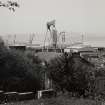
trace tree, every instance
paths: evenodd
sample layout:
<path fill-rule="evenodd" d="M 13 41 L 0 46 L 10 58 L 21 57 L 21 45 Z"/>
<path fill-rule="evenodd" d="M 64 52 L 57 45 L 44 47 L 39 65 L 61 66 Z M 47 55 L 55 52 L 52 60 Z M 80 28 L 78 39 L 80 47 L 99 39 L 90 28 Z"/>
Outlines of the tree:
<path fill-rule="evenodd" d="M 52 60 L 49 64 L 49 74 L 55 84 L 56 84 L 57 88 L 61 89 L 62 91 L 66 90 L 70 92 L 79 92 L 79 94 L 84 94 L 86 89 L 88 88 L 88 84 L 91 79 L 90 73 L 93 72 L 94 66 L 94 65 L 82 58 L 81 58 L 79 54 L 75 53 L 73 54 L 64 54 L 61 56 Z"/>
<path fill-rule="evenodd" d="M 4 7 L 8 8 L 8 9 L 13 11 L 14 12 L 16 7 L 19 7 L 19 4 L 16 2 L 8 0 L 9 1 L 5 2 L 0 1 L 0 7 Z"/>
<path fill-rule="evenodd" d="M 35 59 L 33 60 L 37 62 L 34 62 L 30 59 L 28 58 L 26 54 L 22 52 L 17 50 L 7 49 L 7 47 L 6 47 L 2 45 L 1 44 L 0 53 L 0 89 L 6 91 L 22 91 L 20 92 L 27 91 L 35 91 L 40 89 L 41 87 L 40 80 L 41 74 L 40 76 L 40 71 L 43 69 L 41 65 L 37 60 L 38 59 Z M 2 39 L 0 43 L 2 44 Z"/>

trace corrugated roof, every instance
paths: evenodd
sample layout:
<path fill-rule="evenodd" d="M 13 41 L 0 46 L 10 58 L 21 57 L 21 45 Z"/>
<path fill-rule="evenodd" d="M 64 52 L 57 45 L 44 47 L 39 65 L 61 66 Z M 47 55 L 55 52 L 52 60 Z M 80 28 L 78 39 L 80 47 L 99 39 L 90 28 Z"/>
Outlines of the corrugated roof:
<path fill-rule="evenodd" d="M 92 47 L 82 47 L 84 48 L 80 48 L 79 51 L 80 52 L 84 52 L 88 51 L 92 52 L 96 52 L 96 50 Z"/>

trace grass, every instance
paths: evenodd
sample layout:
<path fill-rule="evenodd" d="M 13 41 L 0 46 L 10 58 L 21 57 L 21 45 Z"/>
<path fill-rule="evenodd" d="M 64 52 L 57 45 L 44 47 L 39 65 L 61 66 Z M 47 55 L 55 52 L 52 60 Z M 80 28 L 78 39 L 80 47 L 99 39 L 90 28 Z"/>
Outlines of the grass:
<path fill-rule="evenodd" d="M 80 99 L 72 98 L 65 96 L 58 96 L 60 97 L 51 98 L 47 99 L 49 98 L 45 99 L 35 100 L 25 101 L 11 103 L 3 104 L 0 105 L 100 105 L 100 103 L 96 103 L 94 100 L 86 99 L 81 99 L 83 98 Z"/>

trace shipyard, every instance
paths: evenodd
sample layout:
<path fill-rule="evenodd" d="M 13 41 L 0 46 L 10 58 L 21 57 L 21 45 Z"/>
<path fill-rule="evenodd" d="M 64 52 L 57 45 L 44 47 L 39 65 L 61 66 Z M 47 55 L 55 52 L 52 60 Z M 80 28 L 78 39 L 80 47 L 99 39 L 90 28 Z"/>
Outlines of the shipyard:
<path fill-rule="evenodd" d="M 0 34 L 0 105 L 105 105 L 105 29 L 104 31 L 105 23 L 105 16 L 104 12 L 105 8 L 104 4 L 104 0 L 99 1 L 95 0 L 90 1 L 88 0 L 68 0 L 64 1 L 56 0 L 51 1 L 47 0 L 42 1 L 40 0 L 33 0 L 29 1 L 21 0 L 20 1 L 14 0 L 0 0 Z"/>

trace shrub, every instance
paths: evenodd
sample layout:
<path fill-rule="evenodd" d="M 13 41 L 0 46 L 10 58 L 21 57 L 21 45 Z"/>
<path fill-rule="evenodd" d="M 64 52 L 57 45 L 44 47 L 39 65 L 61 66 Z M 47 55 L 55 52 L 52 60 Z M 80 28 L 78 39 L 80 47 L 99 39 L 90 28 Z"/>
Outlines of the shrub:
<path fill-rule="evenodd" d="M 38 62 L 38 58 L 34 58 L 34 63 L 31 59 L 30 60 L 26 54 L 20 51 L 11 49 L 7 49 L 7 48 L 3 43 L 3 46 L 0 42 L 0 89 L 2 89 L 6 91 L 35 91 L 41 88 L 40 80 L 41 74 L 40 76 L 40 71 L 43 69 L 39 61 Z"/>
<path fill-rule="evenodd" d="M 56 84 L 55 87 L 57 87 L 57 88 L 62 90 L 62 91 L 66 90 L 70 92 L 79 92 L 79 94 L 84 94 L 85 90 L 88 88 L 88 83 L 90 82 L 91 78 L 89 77 L 91 77 L 89 73 L 91 72 L 89 71 L 93 72 L 94 66 L 95 65 L 93 65 L 89 62 L 79 56 L 80 55 L 76 53 L 74 54 L 68 54 L 70 55 L 64 54 L 61 56 L 52 60 L 49 64 L 49 74 L 55 84 Z"/>

